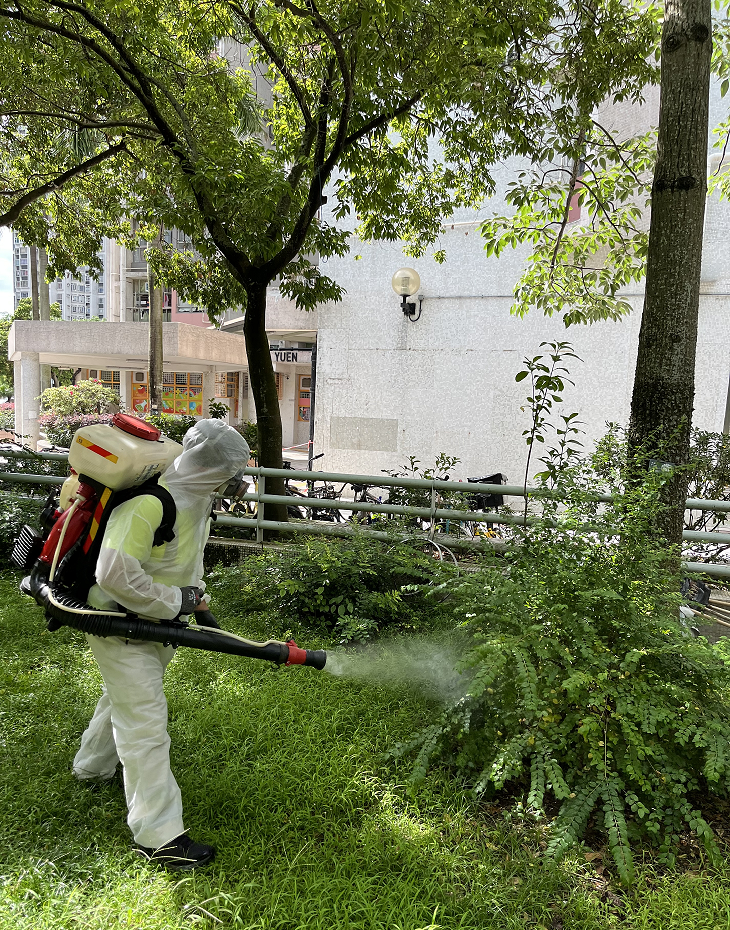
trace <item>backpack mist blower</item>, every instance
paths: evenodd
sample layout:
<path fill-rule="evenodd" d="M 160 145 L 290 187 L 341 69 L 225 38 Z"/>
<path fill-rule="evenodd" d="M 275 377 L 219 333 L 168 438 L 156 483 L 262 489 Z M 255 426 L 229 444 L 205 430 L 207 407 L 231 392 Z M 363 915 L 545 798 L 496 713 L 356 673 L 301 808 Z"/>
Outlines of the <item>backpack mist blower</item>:
<path fill-rule="evenodd" d="M 95 581 L 95 569 L 106 524 L 114 507 L 136 496 L 152 495 L 162 502 L 163 518 L 155 533 L 154 546 L 173 540 L 176 511 L 174 499 L 156 480 L 181 452 L 181 446 L 165 437 L 156 428 L 135 417 L 117 413 L 110 424 L 96 424 L 78 429 L 73 438 L 68 458 L 72 473 L 62 486 L 58 501 L 51 493 L 39 520 L 45 533 L 24 525 L 10 558 L 16 566 L 31 572 L 21 583 L 20 590 L 43 607 L 51 632 L 66 625 L 96 636 L 144 640 L 266 660 L 285 665 L 301 664 L 321 669 L 326 665 L 326 651 L 300 649 L 294 641 L 257 643 L 215 627 L 192 627 L 185 620 L 151 621 L 123 611 L 97 611 L 84 602 Z"/>

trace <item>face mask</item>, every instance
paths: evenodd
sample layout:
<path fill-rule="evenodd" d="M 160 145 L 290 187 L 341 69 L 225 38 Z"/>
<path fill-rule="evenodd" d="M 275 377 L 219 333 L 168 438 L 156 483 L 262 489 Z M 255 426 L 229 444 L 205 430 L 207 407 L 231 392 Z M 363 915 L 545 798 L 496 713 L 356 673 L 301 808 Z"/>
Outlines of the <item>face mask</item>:
<path fill-rule="evenodd" d="M 249 482 L 246 476 L 244 476 L 243 470 L 239 470 L 227 483 L 222 485 L 217 491 L 215 496 L 228 499 L 234 499 L 242 497 L 247 491 Z"/>

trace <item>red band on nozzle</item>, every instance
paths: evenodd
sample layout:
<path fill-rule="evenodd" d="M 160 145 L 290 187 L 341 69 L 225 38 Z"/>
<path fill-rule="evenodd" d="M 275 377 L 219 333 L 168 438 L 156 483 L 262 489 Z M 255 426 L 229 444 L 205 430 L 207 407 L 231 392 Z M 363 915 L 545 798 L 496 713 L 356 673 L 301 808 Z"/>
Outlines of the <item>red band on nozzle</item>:
<path fill-rule="evenodd" d="M 289 653 L 287 662 L 285 664 L 287 666 L 295 664 L 304 664 L 306 660 L 307 651 L 297 646 L 294 640 L 290 639 L 285 644 L 289 647 Z"/>

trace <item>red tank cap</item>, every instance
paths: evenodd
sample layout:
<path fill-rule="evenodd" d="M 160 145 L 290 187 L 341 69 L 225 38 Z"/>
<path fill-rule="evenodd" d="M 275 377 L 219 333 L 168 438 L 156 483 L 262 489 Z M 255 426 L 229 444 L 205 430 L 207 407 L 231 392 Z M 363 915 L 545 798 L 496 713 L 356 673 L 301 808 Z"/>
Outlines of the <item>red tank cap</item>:
<path fill-rule="evenodd" d="M 123 431 L 127 433 L 148 441 L 158 441 L 161 434 L 159 429 L 137 417 L 128 414 L 116 413 L 111 420 L 112 424 Z"/>

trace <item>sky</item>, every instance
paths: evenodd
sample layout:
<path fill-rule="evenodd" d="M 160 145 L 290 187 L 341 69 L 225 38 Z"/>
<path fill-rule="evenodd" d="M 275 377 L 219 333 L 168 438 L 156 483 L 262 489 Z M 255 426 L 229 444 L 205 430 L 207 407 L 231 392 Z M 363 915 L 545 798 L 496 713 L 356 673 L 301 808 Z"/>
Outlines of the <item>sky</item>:
<path fill-rule="evenodd" d="M 0 230 L 0 316 L 13 312 L 13 305 L 12 234 L 11 230 L 4 226 Z"/>

